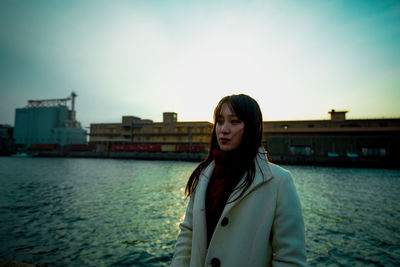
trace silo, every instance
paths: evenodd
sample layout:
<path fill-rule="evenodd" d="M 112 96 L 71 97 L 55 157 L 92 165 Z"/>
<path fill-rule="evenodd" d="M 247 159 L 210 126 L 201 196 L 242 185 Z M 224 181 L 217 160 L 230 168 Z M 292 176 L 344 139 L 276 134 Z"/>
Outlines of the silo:
<path fill-rule="evenodd" d="M 62 147 L 72 144 L 86 144 L 86 131 L 82 129 L 80 123 L 75 120 L 75 112 L 74 108 L 69 109 L 67 103 L 70 100 L 74 100 L 76 94 L 72 93 L 70 97 L 63 99 L 33 100 L 29 100 L 26 107 L 16 109 L 15 118 L 14 137 L 16 145 L 23 148 L 29 148 L 33 145 L 42 146 L 56 145 Z"/>

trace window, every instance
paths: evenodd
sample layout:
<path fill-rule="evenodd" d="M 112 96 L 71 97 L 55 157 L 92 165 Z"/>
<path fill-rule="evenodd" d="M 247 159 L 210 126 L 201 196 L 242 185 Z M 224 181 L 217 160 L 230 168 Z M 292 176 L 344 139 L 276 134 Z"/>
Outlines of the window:
<path fill-rule="evenodd" d="M 362 152 L 363 156 L 368 157 L 384 157 L 388 154 L 387 153 L 385 148 L 362 148 Z"/>

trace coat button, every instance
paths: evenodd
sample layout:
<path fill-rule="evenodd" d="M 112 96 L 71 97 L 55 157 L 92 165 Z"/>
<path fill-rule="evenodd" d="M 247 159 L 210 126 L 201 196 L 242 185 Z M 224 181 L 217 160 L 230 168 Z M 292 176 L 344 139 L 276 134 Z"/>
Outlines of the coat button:
<path fill-rule="evenodd" d="M 219 267 L 220 265 L 221 264 L 219 259 L 217 258 L 213 258 L 211 261 L 211 266 L 214 267 Z"/>
<path fill-rule="evenodd" d="M 226 217 L 224 217 L 221 222 L 221 225 L 224 226 L 228 225 L 229 221 L 230 220 Z"/>

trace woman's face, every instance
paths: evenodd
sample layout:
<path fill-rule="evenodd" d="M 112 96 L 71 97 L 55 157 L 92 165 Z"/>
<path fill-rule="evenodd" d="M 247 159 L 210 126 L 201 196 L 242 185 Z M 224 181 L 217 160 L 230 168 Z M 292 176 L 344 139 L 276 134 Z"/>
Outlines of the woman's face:
<path fill-rule="evenodd" d="M 237 149 L 241 143 L 244 129 L 244 122 L 238 118 L 238 116 L 232 112 L 227 104 L 223 104 L 221 110 L 220 114 L 216 117 L 216 135 L 221 151 L 231 151 Z"/>

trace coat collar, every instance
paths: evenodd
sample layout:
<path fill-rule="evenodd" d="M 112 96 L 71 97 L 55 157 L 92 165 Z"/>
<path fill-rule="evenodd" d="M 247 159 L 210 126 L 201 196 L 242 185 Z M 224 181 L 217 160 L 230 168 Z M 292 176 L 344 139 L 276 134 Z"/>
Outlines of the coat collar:
<path fill-rule="evenodd" d="M 236 190 L 244 181 L 246 177 L 246 173 L 242 178 L 233 192 L 229 198 L 227 206 L 231 204 L 235 204 L 245 197 L 259 186 L 264 183 L 268 181 L 273 177 L 271 169 L 267 157 L 267 153 L 262 146 L 260 147 L 254 161 L 255 161 L 255 176 L 253 182 L 240 198 L 237 197 L 241 194 L 241 190 Z M 235 201 L 231 203 L 232 200 L 236 200 Z"/>
<path fill-rule="evenodd" d="M 229 206 L 233 206 L 242 199 L 246 197 L 250 193 L 254 190 L 260 185 L 268 181 L 273 177 L 270 165 L 267 158 L 267 153 L 262 146 L 260 147 L 257 154 L 255 158 L 255 165 L 256 171 L 254 179 L 250 186 L 243 194 L 240 198 L 237 197 L 241 194 L 241 190 L 236 190 L 242 183 L 246 179 L 246 174 L 242 177 L 240 181 L 228 200 L 227 208 Z M 201 173 L 199 181 L 198 192 L 196 193 L 205 207 L 205 200 L 208 183 L 211 176 L 215 167 L 215 163 L 213 160 L 206 169 Z"/>

